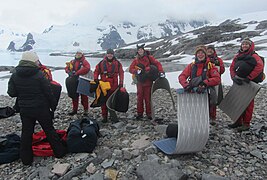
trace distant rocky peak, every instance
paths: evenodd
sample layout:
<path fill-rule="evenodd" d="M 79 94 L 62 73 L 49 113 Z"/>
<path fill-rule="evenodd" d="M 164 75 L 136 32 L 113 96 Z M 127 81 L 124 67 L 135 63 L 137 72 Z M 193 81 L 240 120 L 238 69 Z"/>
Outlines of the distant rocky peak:
<path fill-rule="evenodd" d="M 122 27 L 126 29 L 128 29 L 132 27 L 133 27 L 137 26 L 131 22 L 127 21 L 123 21 L 125 22 L 122 22 Z"/>
<path fill-rule="evenodd" d="M 194 28 L 198 28 L 199 27 L 204 26 L 204 25 L 209 23 L 209 21 L 205 20 L 200 21 L 202 20 L 191 20 L 190 22 L 189 20 L 189 25 Z"/>
<path fill-rule="evenodd" d="M 43 34 L 50 32 L 54 27 L 52 24 L 51 26 L 43 31 Z"/>

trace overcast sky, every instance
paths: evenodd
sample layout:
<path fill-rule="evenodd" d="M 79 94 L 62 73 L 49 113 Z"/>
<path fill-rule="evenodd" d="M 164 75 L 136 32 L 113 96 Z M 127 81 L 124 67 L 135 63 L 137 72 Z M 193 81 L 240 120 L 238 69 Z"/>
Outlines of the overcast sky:
<path fill-rule="evenodd" d="M 146 23 L 152 22 L 166 18 L 175 18 L 180 20 L 197 19 L 206 19 L 211 20 L 222 19 L 228 17 L 237 16 L 241 14 L 259 11 L 267 11 L 267 0 L 11 0 L 1 1 L 0 12 L 0 24 L 5 26 L 27 32 L 32 31 L 37 32 L 41 32 L 52 25 L 63 25 L 70 22 L 87 23 L 98 23 L 103 16 L 108 16 L 110 20 L 127 20 L 135 22 Z"/>

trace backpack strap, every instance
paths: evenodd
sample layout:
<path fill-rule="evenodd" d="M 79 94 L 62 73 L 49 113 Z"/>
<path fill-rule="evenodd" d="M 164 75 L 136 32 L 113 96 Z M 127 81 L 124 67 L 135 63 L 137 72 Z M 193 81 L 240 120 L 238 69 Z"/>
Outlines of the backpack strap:
<path fill-rule="evenodd" d="M 107 64 L 108 62 L 103 60 L 99 62 L 99 70 L 100 74 L 103 74 L 107 76 L 113 76 L 115 73 L 115 65 L 116 64 L 112 63 L 112 69 L 111 73 L 108 73 L 107 70 Z M 120 62 L 116 59 L 112 60 L 115 61 L 117 61 L 118 65 L 118 71 L 119 73 L 120 63 Z M 103 65 L 103 69 L 102 70 L 101 65 Z"/>

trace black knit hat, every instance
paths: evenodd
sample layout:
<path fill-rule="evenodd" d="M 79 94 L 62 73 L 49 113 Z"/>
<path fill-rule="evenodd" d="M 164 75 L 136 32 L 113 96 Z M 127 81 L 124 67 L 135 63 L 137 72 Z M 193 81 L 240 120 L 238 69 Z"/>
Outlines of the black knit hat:
<path fill-rule="evenodd" d="M 112 49 L 107 49 L 107 52 L 105 53 L 109 54 L 113 54 L 114 56 L 114 50 Z"/>
<path fill-rule="evenodd" d="M 213 49 L 211 50 L 215 51 L 215 49 L 214 45 L 209 45 L 208 47 L 207 45 L 207 50 L 209 49 Z"/>
<path fill-rule="evenodd" d="M 145 44 L 138 45 L 137 43 L 137 50 L 141 49 L 139 48 L 144 49 L 145 45 Z"/>

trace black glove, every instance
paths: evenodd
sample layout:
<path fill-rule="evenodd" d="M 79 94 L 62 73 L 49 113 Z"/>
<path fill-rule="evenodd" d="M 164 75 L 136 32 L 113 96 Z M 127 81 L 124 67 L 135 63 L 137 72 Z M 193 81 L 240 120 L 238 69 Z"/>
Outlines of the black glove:
<path fill-rule="evenodd" d="M 187 85 L 184 89 L 185 92 L 191 92 L 193 88 L 189 85 Z"/>
<path fill-rule="evenodd" d="M 98 79 L 94 79 L 95 83 L 98 84 L 99 84 L 99 80 Z"/>
<path fill-rule="evenodd" d="M 242 85 L 243 83 L 241 79 L 236 77 L 233 77 L 232 81 L 233 79 L 233 83 L 234 82 L 238 85 Z"/>
<path fill-rule="evenodd" d="M 206 88 L 207 86 L 203 81 L 199 83 L 199 86 L 204 87 Z"/>
<path fill-rule="evenodd" d="M 199 86 L 196 90 L 197 93 L 200 94 L 205 92 L 206 88 L 205 86 Z"/>

